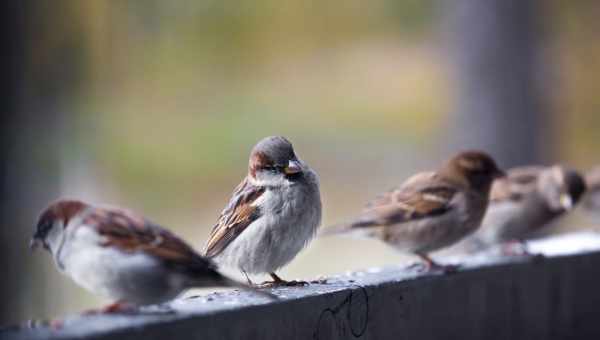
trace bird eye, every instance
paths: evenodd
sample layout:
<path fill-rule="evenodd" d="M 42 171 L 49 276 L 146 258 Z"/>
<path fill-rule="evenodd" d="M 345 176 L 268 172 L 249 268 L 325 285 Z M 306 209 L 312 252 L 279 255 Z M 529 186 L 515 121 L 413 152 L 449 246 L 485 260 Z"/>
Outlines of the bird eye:
<path fill-rule="evenodd" d="M 47 233 L 52 227 L 52 223 L 48 222 L 46 223 L 44 223 L 41 228 L 42 232 Z"/>

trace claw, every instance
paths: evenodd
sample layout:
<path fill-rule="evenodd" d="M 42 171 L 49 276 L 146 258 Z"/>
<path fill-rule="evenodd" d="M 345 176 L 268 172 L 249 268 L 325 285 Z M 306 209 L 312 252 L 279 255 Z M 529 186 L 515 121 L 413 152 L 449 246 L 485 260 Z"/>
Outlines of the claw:
<path fill-rule="evenodd" d="M 284 286 L 286 287 L 305 286 L 309 285 L 309 283 L 305 281 L 298 281 L 294 280 L 292 281 L 288 281 L 281 279 L 277 274 L 273 273 L 268 274 L 271 276 L 273 280 L 271 281 L 266 281 L 257 286 L 263 288 L 268 288 Z"/>
<path fill-rule="evenodd" d="M 83 313 L 85 315 L 108 314 L 132 314 L 138 312 L 139 310 L 138 308 L 130 304 L 128 304 L 122 301 L 118 301 L 114 303 L 99 309 L 88 310 Z"/>
<path fill-rule="evenodd" d="M 429 273 L 434 272 L 441 271 L 445 274 L 452 274 L 457 272 L 461 265 L 441 264 L 437 263 L 426 254 L 416 254 L 424 261 L 421 263 L 417 263 L 410 266 L 409 268 L 419 267 L 421 268 L 417 268 L 418 271 L 424 273 Z"/>
<path fill-rule="evenodd" d="M 521 240 L 512 240 L 505 243 L 501 245 L 501 253 L 506 256 L 523 256 L 534 255 L 529 252 L 528 248 L 527 243 Z"/>

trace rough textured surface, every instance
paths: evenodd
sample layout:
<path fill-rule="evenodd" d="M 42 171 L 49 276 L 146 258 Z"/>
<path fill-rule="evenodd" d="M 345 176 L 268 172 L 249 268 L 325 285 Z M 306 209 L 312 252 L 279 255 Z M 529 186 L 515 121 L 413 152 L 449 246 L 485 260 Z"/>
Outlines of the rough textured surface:
<path fill-rule="evenodd" d="M 223 293 L 176 301 L 172 305 L 173 312 L 150 308 L 140 315 L 115 315 L 75 316 L 66 319 L 61 329 L 56 330 L 43 326 L 32 328 L 9 328 L 0 332 L 0 339 L 277 339 L 449 339 L 553 339 L 577 337 L 600 338 L 600 329 L 596 309 L 600 302 L 600 236 L 591 233 L 557 237 L 532 243 L 531 250 L 549 255 L 549 257 L 525 257 L 499 258 L 491 253 L 470 258 L 465 268 L 453 275 L 420 275 L 414 270 L 396 267 L 383 269 L 375 268 L 329 279 L 327 283 L 315 283 L 303 288 L 284 288 L 274 291 L 282 300 L 274 303 L 246 292 Z"/>

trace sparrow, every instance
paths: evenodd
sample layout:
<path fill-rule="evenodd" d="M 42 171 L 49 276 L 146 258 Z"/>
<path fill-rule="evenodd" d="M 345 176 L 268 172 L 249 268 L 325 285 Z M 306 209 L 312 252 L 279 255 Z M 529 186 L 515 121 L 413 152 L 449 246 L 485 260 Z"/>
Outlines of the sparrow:
<path fill-rule="evenodd" d="M 493 183 L 489 206 L 481 227 L 468 241 L 479 250 L 498 243 L 507 245 L 516 244 L 525 246 L 524 241 L 534 232 L 538 231 L 558 217 L 574 208 L 586 190 L 584 179 L 575 171 L 559 165 L 549 166 L 534 166 L 518 167 L 509 170 L 507 177 L 498 179 Z M 510 248 L 504 248 L 510 253 Z M 522 252 L 527 253 L 524 247 Z"/>
<path fill-rule="evenodd" d="M 587 191 L 582 203 L 584 210 L 597 220 L 600 220 L 600 166 L 594 168 L 586 174 L 585 179 L 587 187 Z"/>
<path fill-rule="evenodd" d="M 248 283 L 252 284 L 248 274 L 257 274 L 268 273 L 273 281 L 263 283 L 264 286 L 287 285 L 303 285 L 307 282 L 282 280 L 275 272 L 290 262 L 314 237 L 321 220 L 321 203 L 318 176 L 307 164 L 298 158 L 291 143 L 285 138 L 280 136 L 272 136 L 263 139 L 254 146 L 250 155 L 247 175 L 235 189 L 229 202 L 220 215 L 210 234 L 205 246 L 205 255 L 220 264 L 239 269 L 246 277 Z"/>
<path fill-rule="evenodd" d="M 433 251 L 452 245 L 476 230 L 480 225 L 487 207 L 490 189 L 494 179 L 505 175 L 490 156 L 480 151 L 466 151 L 456 155 L 446 162 L 438 171 L 419 173 L 411 177 L 398 187 L 383 194 L 367 204 L 366 208 L 352 221 L 326 229 L 323 234 L 346 234 L 380 239 L 398 250 L 415 254 L 424 261 L 426 270 L 441 269 L 448 271 L 454 270 L 454 266 L 444 266 L 433 261 L 428 254 Z"/>
<path fill-rule="evenodd" d="M 171 300 L 186 290 L 193 287 L 228 287 L 249 288 L 220 274 L 212 261 L 201 256 L 177 236 L 132 211 L 108 206 L 96 206 L 77 200 L 60 200 L 50 204 L 41 214 L 30 244 L 32 249 L 42 246 L 51 254 L 58 269 L 88 291 L 112 299 L 115 303 L 105 308 L 104 312 L 116 312 L 135 306 L 161 303 Z M 258 292 L 264 295 L 271 295 L 264 292 Z"/>

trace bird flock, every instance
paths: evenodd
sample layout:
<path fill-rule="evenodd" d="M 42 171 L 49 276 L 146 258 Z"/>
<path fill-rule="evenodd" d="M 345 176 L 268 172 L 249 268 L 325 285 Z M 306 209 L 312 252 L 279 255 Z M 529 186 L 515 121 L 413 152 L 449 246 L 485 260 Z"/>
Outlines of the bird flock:
<path fill-rule="evenodd" d="M 89 204 L 79 200 L 61 199 L 50 204 L 40 215 L 30 244 L 32 248 L 42 247 L 50 252 L 57 268 L 87 290 L 110 299 L 115 302 L 97 311 L 101 313 L 120 312 L 146 305 L 170 301 L 188 289 L 196 287 L 237 287 L 273 299 L 277 298 L 269 288 L 280 286 L 304 286 L 308 282 L 283 280 L 276 272 L 290 262 L 316 236 L 345 235 L 378 239 L 397 250 L 419 256 L 421 270 L 451 272 L 457 267 L 438 263 L 428 255 L 434 251 L 463 243 L 469 251 L 477 251 L 499 244 L 506 254 L 526 254 L 525 240 L 582 201 L 582 206 L 593 214 L 600 212 L 600 168 L 592 170 L 585 178 L 576 171 L 559 165 L 520 167 L 503 171 L 489 155 L 480 151 L 467 151 L 456 154 L 433 171 L 417 173 L 395 188 L 376 197 L 354 216 L 333 226 L 319 229 L 322 207 L 317 173 L 297 156 L 291 143 L 285 137 L 273 136 L 259 141 L 251 151 L 247 175 L 236 188 L 209 235 L 201 253 L 170 231 L 129 210 L 111 206 Z M 220 273 L 218 266 L 236 268 L 244 274 L 247 282 L 239 282 Z M 256 285 L 249 277 L 256 274 L 267 274 L 273 279 Z"/>

